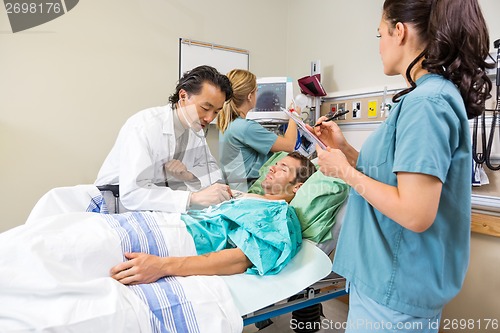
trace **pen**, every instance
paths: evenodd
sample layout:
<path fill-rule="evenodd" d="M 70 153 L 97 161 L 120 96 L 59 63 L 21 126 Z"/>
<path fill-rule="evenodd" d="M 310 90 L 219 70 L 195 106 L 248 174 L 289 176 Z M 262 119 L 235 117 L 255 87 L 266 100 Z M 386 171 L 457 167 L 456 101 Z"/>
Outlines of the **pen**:
<path fill-rule="evenodd" d="M 320 126 L 323 122 L 327 122 L 338 118 L 339 117 L 348 113 L 349 113 L 349 110 L 346 110 L 339 113 L 337 113 L 331 116 L 325 120 L 320 123 L 317 124 L 312 127 L 315 127 Z"/>
<path fill-rule="evenodd" d="M 290 108 L 291 112 L 297 111 L 296 110 L 296 104 L 294 99 L 292 96 Z"/>

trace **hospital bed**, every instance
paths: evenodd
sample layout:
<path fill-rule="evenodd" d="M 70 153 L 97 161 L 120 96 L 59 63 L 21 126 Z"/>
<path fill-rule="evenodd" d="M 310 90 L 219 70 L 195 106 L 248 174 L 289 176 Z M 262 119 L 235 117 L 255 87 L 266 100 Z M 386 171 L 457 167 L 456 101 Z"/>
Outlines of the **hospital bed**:
<path fill-rule="evenodd" d="M 318 244 L 305 240 L 301 251 L 278 277 L 268 276 L 261 278 L 262 284 L 253 289 L 248 291 L 248 295 L 242 296 L 237 284 L 233 283 L 238 277 L 231 276 L 223 277 L 229 287 L 238 308 L 243 317 L 244 326 L 265 321 L 284 314 L 292 312 L 296 320 L 303 322 L 310 322 L 319 321 L 322 314 L 321 303 L 341 296 L 346 295 L 345 286 L 345 278 L 331 271 L 331 260 L 345 212 L 345 202 L 336 217 L 337 221 L 332 229 L 332 240 Z M 256 300 L 255 306 L 240 304 L 240 298 L 244 296 L 247 303 L 251 293 L 258 289 L 261 295 L 269 295 L 268 299 Z"/>
<path fill-rule="evenodd" d="M 345 212 L 345 201 L 336 214 L 335 218 L 336 222 L 331 229 L 331 238 L 321 243 L 317 243 L 305 241 L 302 249 L 281 273 L 276 276 L 266 276 L 262 277 L 244 274 L 233 276 L 223 276 L 222 278 L 228 286 L 238 311 L 242 317 L 244 326 L 259 323 L 271 323 L 269 319 L 288 313 L 293 313 L 296 320 L 304 322 L 319 321 L 322 314 L 320 303 L 345 295 L 345 279 L 339 275 L 331 271 L 331 262 Z M 99 186 L 109 205 L 110 211 L 118 212 L 124 209 L 119 202 L 118 186 L 114 185 Z"/>
<path fill-rule="evenodd" d="M 213 286 L 218 284 L 220 288 L 213 297 L 217 299 L 215 308 L 222 308 L 219 314 L 205 313 L 205 321 L 198 323 L 200 331 L 221 331 L 207 326 L 221 321 L 225 325 L 223 331 L 241 331 L 243 325 L 249 325 L 290 312 L 309 307 L 344 294 L 344 279 L 331 272 L 331 260 L 327 254 L 333 250 L 340 225 L 338 216 L 334 228 L 327 231 L 333 234 L 330 241 L 317 243 L 305 240 L 299 252 L 283 270 L 278 275 L 260 276 L 245 274 L 217 277 L 202 276 L 174 279 L 176 283 L 190 285 L 195 280 L 197 285 Z M 75 187 L 54 189 L 41 198 L 28 218 L 27 224 L 32 224 L 50 217 L 61 212 L 68 213 L 74 212 L 89 211 L 99 212 L 104 206 L 105 200 L 100 191 L 93 185 L 82 185 Z M 111 200 L 107 201 L 119 204 L 118 194 L 112 194 L 115 187 L 105 189 L 101 189 L 111 193 Z M 139 309 L 136 320 L 152 321 L 144 316 L 145 309 Z M 134 297 L 124 290 L 123 286 L 113 286 L 119 289 L 121 293 L 125 293 L 127 299 Z M 212 292 L 199 289 L 198 294 L 206 292 L 212 297 Z M 162 309 L 168 313 L 176 313 L 171 309 Z M 116 208 L 112 207 L 107 211 L 113 213 Z M 196 296 L 190 302 L 197 303 Z M 134 303 L 135 309 L 140 306 Z M 168 332 L 170 330 L 155 330 Z M 89 325 L 93 322 L 88 320 Z M 183 292 L 189 293 L 187 289 Z M 210 311 L 206 309 L 200 311 Z"/>
<path fill-rule="evenodd" d="M 320 304 L 325 301 L 345 295 L 345 279 L 337 274 L 331 271 L 331 262 L 345 211 L 346 206 L 344 202 L 335 215 L 336 222 L 331 229 L 331 238 L 321 243 L 307 242 L 303 245 L 304 249 L 289 265 L 285 272 L 281 273 L 277 276 L 269 276 L 261 277 L 248 275 L 230 276 L 222 277 L 228 286 L 234 299 L 239 312 L 242 316 L 244 325 L 259 323 L 273 323 L 268 320 L 283 314 L 292 312 L 297 320 L 305 322 L 320 320 L 322 312 Z M 106 185 L 98 187 L 103 193 L 110 205 L 110 210 L 117 212 L 124 209 L 119 202 L 119 190 L 117 185 Z M 266 164 L 271 165 L 287 154 L 276 153 Z M 264 165 L 261 174 L 267 174 L 266 165 Z M 257 293 L 260 297 L 254 297 Z"/>

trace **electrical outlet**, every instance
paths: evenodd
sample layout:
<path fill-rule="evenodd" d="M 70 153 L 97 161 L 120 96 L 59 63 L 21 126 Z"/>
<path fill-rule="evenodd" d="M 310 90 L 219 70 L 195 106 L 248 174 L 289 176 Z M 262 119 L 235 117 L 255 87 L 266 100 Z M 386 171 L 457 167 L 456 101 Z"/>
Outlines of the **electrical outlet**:
<path fill-rule="evenodd" d="M 311 62 L 311 76 L 317 74 L 321 74 L 321 67 L 320 60 L 314 60 L 312 61 Z"/>
<path fill-rule="evenodd" d="M 376 118 L 378 113 L 377 112 L 377 104 L 378 104 L 376 100 L 373 100 L 368 102 L 368 110 L 367 114 L 368 118 Z"/>
<path fill-rule="evenodd" d="M 386 117 L 388 117 L 390 113 L 393 106 L 391 98 L 386 98 L 382 105 L 381 114 Z"/>
<path fill-rule="evenodd" d="M 338 103 L 338 113 L 341 113 L 345 111 L 346 109 L 346 103 L 342 102 L 343 103 Z M 346 119 L 346 115 L 345 114 L 337 118 L 339 120 L 344 120 Z"/>
<path fill-rule="evenodd" d="M 330 104 L 330 108 L 329 113 L 333 114 L 337 112 L 338 110 L 338 104 L 334 103 L 336 104 Z"/>
<path fill-rule="evenodd" d="M 352 103 L 352 118 L 355 119 L 360 119 L 361 117 L 361 101 L 356 101 Z"/>

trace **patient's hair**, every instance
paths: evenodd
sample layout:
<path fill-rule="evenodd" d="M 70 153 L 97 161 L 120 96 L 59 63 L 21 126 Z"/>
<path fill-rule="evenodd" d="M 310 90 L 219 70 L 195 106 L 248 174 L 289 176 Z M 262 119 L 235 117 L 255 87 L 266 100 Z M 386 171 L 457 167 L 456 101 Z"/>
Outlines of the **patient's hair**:
<path fill-rule="evenodd" d="M 168 98 L 173 109 L 179 100 L 179 90 L 184 89 L 188 95 L 196 95 L 200 94 L 204 83 L 207 82 L 214 86 L 219 88 L 225 95 L 225 101 L 229 100 L 232 96 L 233 91 L 228 77 L 218 72 L 215 68 L 206 65 L 202 65 L 184 73 L 182 77 L 178 81 L 175 92 Z"/>
<path fill-rule="evenodd" d="M 231 83 L 233 91 L 233 95 L 231 99 L 227 100 L 222 111 L 218 114 L 217 123 L 218 129 L 223 133 L 232 121 L 239 117 L 241 113 L 240 108 L 245 102 L 250 94 L 257 90 L 256 76 L 252 73 L 246 70 L 240 69 L 232 69 L 227 75 Z"/>
<path fill-rule="evenodd" d="M 316 168 L 314 164 L 306 157 L 297 152 L 292 152 L 287 155 L 287 156 L 291 157 L 300 161 L 301 165 L 299 169 L 298 169 L 296 173 L 296 177 L 293 183 L 293 184 L 306 182 L 305 181 L 315 172 L 316 172 Z"/>

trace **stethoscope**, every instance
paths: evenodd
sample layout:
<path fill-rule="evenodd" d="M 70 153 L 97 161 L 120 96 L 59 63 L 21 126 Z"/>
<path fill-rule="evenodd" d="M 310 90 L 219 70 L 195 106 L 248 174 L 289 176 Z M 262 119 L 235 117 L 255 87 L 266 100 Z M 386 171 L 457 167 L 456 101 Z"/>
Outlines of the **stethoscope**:
<path fill-rule="evenodd" d="M 205 132 L 201 129 L 197 131 L 193 128 L 186 111 L 184 107 L 181 107 L 180 100 L 177 102 L 177 106 L 181 112 L 182 115 L 189 128 L 190 131 L 196 136 L 203 141 L 204 145 L 204 151 L 206 162 L 207 175 L 209 180 L 209 184 L 212 184 L 212 180 L 211 173 L 208 163 L 208 144 L 206 140 L 206 136 L 208 132 L 208 126 L 206 131 Z"/>
<path fill-rule="evenodd" d="M 187 125 L 192 132 L 199 138 L 205 140 L 208 130 L 208 126 L 206 131 L 205 133 L 202 129 L 201 129 L 197 131 L 192 127 L 192 123 L 190 120 L 184 107 L 181 107 L 180 100 L 177 102 L 177 106 L 181 112 L 182 115 Z"/>
<path fill-rule="evenodd" d="M 479 125 L 478 117 L 474 118 L 473 136 L 472 141 L 473 159 L 478 164 L 485 164 L 490 170 L 495 171 L 500 170 L 500 164 L 495 166 L 491 164 L 491 154 L 496 125 L 499 119 L 500 105 L 500 39 L 494 42 L 494 47 L 498 49 L 496 63 L 497 63 L 496 84 L 496 90 L 497 101 L 495 109 L 485 109 L 485 111 L 492 111 L 493 115 L 488 142 L 486 140 L 486 119 L 485 112 L 482 113 L 481 118 L 481 140 L 483 152 L 479 153 L 477 151 L 477 133 Z"/>

